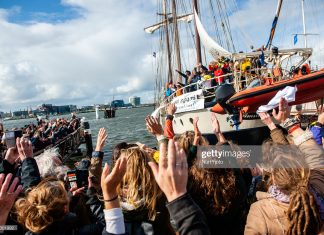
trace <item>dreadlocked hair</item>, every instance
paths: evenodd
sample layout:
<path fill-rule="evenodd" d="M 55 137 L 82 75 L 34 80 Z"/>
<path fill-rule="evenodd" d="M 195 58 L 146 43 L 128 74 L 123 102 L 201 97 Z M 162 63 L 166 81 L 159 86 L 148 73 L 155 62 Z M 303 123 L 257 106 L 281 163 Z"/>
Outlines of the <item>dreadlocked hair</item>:
<path fill-rule="evenodd" d="M 136 208 L 143 206 L 148 210 L 148 215 L 150 220 L 154 220 L 156 216 L 156 206 L 157 202 L 160 198 L 162 196 L 162 192 L 156 182 L 152 171 L 148 164 L 149 161 L 154 161 L 147 153 L 135 147 L 126 149 L 127 165 L 127 169 L 123 179 L 122 185 L 120 185 L 119 189 L 119 193 L 125 202 L 130 204 Z M 144 199 L 144 205 L 139 202 Z"/>
<path fill-rule="evenodd" d="M 279 151 L 277 150 L 272 153 L 277 152 L 277 155 L 272 165 L 272 178 L 277 187 L 283 192 L 290 196 L 290 201 L 287 216 L 290 224 L 286 233 L 288 235 L 315 234 L 319 232 L 321 222 L 316 203 L 308 188 L 308 184 L 310 175 L 310 170 L 305 162 L 303 154 L 296 148 L 292 146 L 286 146 Z"/>
<path fill-rule="evenodd" d="M 195 195 L 203 200 L 204 206 L 203 210 L 215 215 L 220 215 L 226 213 L 231 210 L 233 205 L 237 199 L 239 193 L 236 184 L 236 177 L 233 170 L 228 168 L 210 169 L 200 168 L 196 163 L 190 168 L 191 186 L 191 190 L 193 190 Z"/>
<path fill-rule="evenodd" d="M 180 135 L 180 137 L 178 139 L 179 147 L 183 149 L 184 150 L 186 154 L 188 154 L 190 146 L 192 145 L 194 141 L 195 133 L 192 131 L 187 131 Z M 208 145 L 209 144 L 207 139 L 206 138 L 201 136 L 198 144 L 202 146 Z"/>

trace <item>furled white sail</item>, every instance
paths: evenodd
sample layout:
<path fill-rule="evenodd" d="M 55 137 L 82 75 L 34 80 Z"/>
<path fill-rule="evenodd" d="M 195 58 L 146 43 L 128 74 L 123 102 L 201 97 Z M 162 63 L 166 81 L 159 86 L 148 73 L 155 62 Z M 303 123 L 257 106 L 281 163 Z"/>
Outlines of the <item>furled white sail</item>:
<path fill-rule="evenodd" d="M 221 56 L 230 57 L 231 57 L 232 53 L 228 52 L 227 50 L 222 47 L 210 37 L 204 28 L 200 20 L 196 11 L 194 13 L 195 17 L 195 21 L 198 31 L 200 38 L 202 43 L 211 55 L 216 59 Z"/>
<path fill-rule="evenodd" d="M 151 33 L 153 33 L 160 28 L 160 27 L 165 26 L 166 22 L 167 21 L 163 21 L 159 23 L 148 27 L 143 30 L 147 33 L 153 34 Z M 187 15 L 178 16 L 177 19 L 178 23 L 180 21 L 189 23 L 194 19 L 193 14 L 185 14 Z M 169 17 L 168 19 L 169 23 L 172 23 L 173 21 L 173 17 Z"/>

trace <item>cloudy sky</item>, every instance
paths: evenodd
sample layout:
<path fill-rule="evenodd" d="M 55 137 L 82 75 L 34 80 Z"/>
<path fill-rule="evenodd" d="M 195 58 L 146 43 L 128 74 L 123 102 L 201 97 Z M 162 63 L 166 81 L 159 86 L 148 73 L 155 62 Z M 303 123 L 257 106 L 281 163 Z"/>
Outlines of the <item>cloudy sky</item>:
<path fill-rule="evenodd" d="M 113 94 L 118 98 L 128 100 L 128 96 L 137 95 L 142 97 L 142 102 L 153 102 L 154 93 L 154 74 L 152 50 L 154 43 L 151 36 L 144 33 L 143 28 L 156 22 L 156 0 L 0 0 L 0 110 L 6 111 L 34 106 L 43 103 L 85 105 L 110 102 Z M 229 14 L 236 47 L 246 51 L 249 45 L 259 46 L 266 43 L 276 6 L 276 0 L 237 0 L 236 10 Z M 277 34 L 274 44 L 282 47 L 303 47 L 303 41 L 300 36 L 298 43 L 294 46 L 292 33 L 302 33 L 301 22 L 300 1 L 294 0 L 286 0 L 284 3 Z M 309 44 L 316 49 L 314 60 L 318 63 L 323 63 L 323 36 L 324 32 L 321 22 L 323 18 L 324 0 L 305 0 L 308 32 L 321 34 L 309 39 Z M 190 54 L 191 48 L 186 48 Z"/>

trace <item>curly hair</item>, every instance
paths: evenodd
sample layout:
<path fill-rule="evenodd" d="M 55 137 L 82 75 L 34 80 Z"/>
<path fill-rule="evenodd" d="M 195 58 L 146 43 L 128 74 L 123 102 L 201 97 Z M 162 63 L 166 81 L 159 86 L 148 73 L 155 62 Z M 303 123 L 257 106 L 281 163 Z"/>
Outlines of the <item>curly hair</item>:
<path fill-rule="evenodd" d="M 221 169 L 211 169 L 199 168 L 195 163 L 190 170 L 191 184 L 191 189 L 197 197 L 201 198 L 205 204 L 204 210 L 210 213 L 215 215 L 219 215 L 224 214 L 228 212 L 232 209 L 234 204 L 237 200 L 239 193 L 236 183 L 236 177 L 233 169 L 229 169 L 225 168 Z"/>
<path fill-rule="evenodd" d="M 69 200 L 63 183 L 55 178 L 46 178 L 39 183 L 36 187 L 29 192 L 25 198 L 18 199 L 15 204 L 15 210 L 17 215 L 17 219 L 19 223 L 23 225 L 29 230 L 34 233 L 39 233 L 43 231 L 50 225 L 54 222 L 59 220 L 63 218 L 67 212 L 66 206 L 68 206 Z"/>

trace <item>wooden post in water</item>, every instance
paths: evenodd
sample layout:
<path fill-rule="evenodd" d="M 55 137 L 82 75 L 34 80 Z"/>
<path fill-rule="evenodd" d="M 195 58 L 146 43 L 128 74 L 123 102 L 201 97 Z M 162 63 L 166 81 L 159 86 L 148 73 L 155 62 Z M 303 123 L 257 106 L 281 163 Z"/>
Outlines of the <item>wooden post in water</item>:
<path fill-rule="evenodd" d="M 91 157 L 92 156 L 93 148 L 92 138 L 90 129 L 90 125 L 89 122 L 85 121 L 81 121 L 81 126 L 84 132 L 84 136 L 86 147 L 86 152 L 87 156 Z"/>

